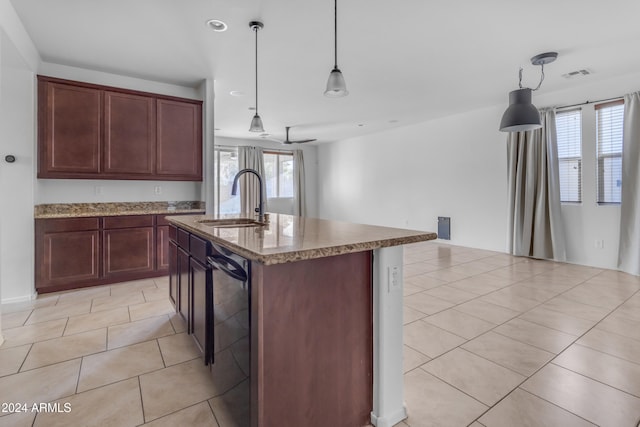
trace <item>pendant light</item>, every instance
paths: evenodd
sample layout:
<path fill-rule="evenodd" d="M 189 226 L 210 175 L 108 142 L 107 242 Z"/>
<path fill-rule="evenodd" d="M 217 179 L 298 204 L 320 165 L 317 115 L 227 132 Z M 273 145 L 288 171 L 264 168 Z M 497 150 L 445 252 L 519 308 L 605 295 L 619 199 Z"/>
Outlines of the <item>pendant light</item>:
<path fill-rule="evenodd" d="M 328 97 L 343 97 L 348 95 L 348 93 L 343 75 L 337 65 L 337 0 L 334 0 L 334 67 L 330 73 L 324 95 Z"/>
<path fill-rule="evenodd" d="M 558 55 L 556 52 L 548 52 L 534 56 L 531 60 L 531 64 L 541 66 L 541 77 L 538 86 L 534 89 L 522 87 L 522 67 L 519 71 L 519 89 L 509 93 L 509 106 L 504 113 L 501 121 L 499 130 L 503 132 L 514 132 L 532 130 L 542 127 L 539 111 L 532 103 L 532 92 L 539 89 L 544 79 L 544 65 L 555 61 Z"/>
<path fill-rule="evenodd" d="M 263 23 L 258 21 L 251 21 L 249 24 L 250 28 L 255 32 L 255 95 L 255 114 L 252 119 L 249 130 L 251 132 L 264 132 L 263 124 L 258 112 L 258 30 L 263 28 Z"/>

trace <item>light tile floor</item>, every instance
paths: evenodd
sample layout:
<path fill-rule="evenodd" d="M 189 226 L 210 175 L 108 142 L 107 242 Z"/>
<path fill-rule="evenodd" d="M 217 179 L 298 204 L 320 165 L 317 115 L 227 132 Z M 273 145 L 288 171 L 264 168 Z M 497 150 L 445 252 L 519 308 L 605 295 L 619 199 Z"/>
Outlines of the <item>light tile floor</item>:
<path fill-rule="evenodd" d="M 405 247 L 405 308 L 404 346 L 405 397 L 410 417 L 398 426 L 488 426 L 637 426 L 640 419 L 640 278 L 613 271 L 516 257 L 493 252 L 428 242 Z M 215 374 L 221 381 L 215 382 L 199 360 L 192 338 L 185 334 L 185 326 L 168 301 L 168 281 L 166 277 L 39 296 L 35 301 L 1 306 L 4 343 L 0 348 L 0 403 L 29 403 L 28 411 L 11 414 L 0 413 L 0 426 L 204 426 L 225 427 L 235 425 L 228 409 L 246 413 L 246 408 L 234 407 L 233 394 L 245 392 L 248 380 L 229 390 L 245 376 L 231 354 L 221 354 Z M 31 412 L 31 403 L 57 403 L 60 413 Z M 66 403 L 72 410 L 64 414 Z"/>

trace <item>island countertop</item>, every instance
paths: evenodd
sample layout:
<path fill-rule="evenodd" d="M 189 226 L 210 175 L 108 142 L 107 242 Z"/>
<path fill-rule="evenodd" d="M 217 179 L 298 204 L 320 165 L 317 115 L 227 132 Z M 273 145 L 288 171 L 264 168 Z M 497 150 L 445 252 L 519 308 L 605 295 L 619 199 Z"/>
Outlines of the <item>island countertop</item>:
<path fill-rule="evenodd" d="M 277 264 L 364 251 L 436 239 L 437 233 L 369 225 L 279 214 L 270 214 L 270 221 L 267 225 L 254 227 L 214 227 L 200 221 L 230 218 L 239 216 L 216 216 L 194 215 L 168 216 L 167 219 L 171 224 L 189 231 L 211 242 L 219 244 L 248 259 L 267 265 Z"/>

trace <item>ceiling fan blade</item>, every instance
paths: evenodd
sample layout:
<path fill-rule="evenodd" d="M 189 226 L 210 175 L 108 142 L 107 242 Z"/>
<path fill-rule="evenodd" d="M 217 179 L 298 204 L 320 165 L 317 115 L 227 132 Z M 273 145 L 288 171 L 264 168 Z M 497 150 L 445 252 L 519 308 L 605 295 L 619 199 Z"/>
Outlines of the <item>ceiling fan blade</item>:
<path fill-rule="evenodd" d="M 291 143 L 295 143 L 297 144 L 311 142 L 318 140 L 316 139 L 305 139 L 303 140 L 293 140 L 288 142 Z"/>

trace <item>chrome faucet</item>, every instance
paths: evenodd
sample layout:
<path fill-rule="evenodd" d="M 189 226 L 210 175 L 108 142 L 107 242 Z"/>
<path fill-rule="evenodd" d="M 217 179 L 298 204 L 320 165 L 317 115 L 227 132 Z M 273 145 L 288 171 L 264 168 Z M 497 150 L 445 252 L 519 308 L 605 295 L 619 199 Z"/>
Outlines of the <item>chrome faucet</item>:
<path fill-rule="evenodd" d="M 258 214 L 258 221 L 262 222 L 266 222 L 264 210 L 263 186 L 262 182 L 262 178 L 259 173 L 255 170 L 250 168 L 246 168 L 241 170 L 235 175 L 232 186 L 231 195 L 237 195 L 237 186 L 239 177 L 245 173 L 250 173 L 254 174 L 257 178 L 259 182 L 259 202 L 258 207 L 254 209 Z"/>

